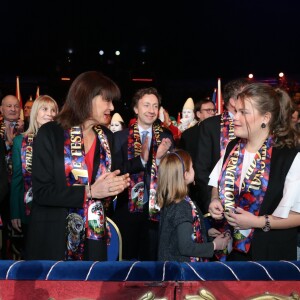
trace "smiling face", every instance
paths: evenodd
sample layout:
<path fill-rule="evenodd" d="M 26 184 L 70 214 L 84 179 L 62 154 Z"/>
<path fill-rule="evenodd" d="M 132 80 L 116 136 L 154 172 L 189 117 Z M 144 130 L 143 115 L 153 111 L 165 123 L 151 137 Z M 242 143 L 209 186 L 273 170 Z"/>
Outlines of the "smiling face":
<path fill-rule="evenodd" d="M 94 97 L 92 101 L 92 112 L 91 119 L 95 125 L 100 124 L 106 126 L 110 124 L 111 117 L 111 113 L 114 109 L 114 107 L 112 101 L 110 100 L 103 99 L 103 97 L 99 95 L 95 97 Z"/>
<path fill-rule="evenodd" d="M 134 112 L 138 115 L 138 123 L 142 128 L 147 129 L 151 126 L 157 118 L 158 117 L 159 105 L 158 98 L 153 94 L 145 94 L 142 98 L 141 97 L 134 108 Z"/>
<path fill-rule="evenodd" d="M 37 122 L 39 127 L 48 122 L 52 121 L 56 114 L 56 109 L 53 104 L 43 104 L 39 109 L 37 115 Z"/>
<path fill-rule="evenodd" d="M 234 132 L 237 137 L 246 138 L 249 140 L 252 139 L 256 139 L 266 134 L 264 133 L 268 131 L 269 114 L 261 115 L 257 109 L 255 108 L 255 104 L 253 100 L 245 97 L 245 100 L 238 99 L 236 102 L 236 113 L 234 117 Z M 263 131 L 261 126 L 264 122 L 267 128 Z"/>

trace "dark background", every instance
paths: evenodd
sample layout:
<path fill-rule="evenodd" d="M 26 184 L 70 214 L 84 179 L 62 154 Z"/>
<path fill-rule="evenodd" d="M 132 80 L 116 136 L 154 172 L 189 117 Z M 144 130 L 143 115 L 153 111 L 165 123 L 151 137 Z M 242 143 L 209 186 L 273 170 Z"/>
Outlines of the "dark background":
<path fill-rule="evenodd" d="M 194 101 L 206 96 L 211 96 L 220 76 L 223 85 L 229 80 L 239 77 L 247 77 L 249 73 L 253 73 L 255 78 L 263 80 L 277 80 L 279 72 L 284 72 L 287 80 L 292 86 L 298 86 L 299 72 L 299 41 L 300 37 L 299 14 L 300 3 L 296 0 L 235 0 L 183 1 L 172 2 L 140 1 L 135 3 L 131 1 L 77 1 L 60 1 L 2 1 L 0 8 L 0 87 L 2 94 L 15 93 L 16 74 L 20 76 L 21 94 L 24 102 L 30 95 L 35 96 L 36 86 L 40 85 L 40 94 L 49 94 L 62 104 L 70 82 L 60 81 L 61 76 L 73 78 L 83 71 L 92 70 L 102 71 L 118 83 L 122 92 L 122 106 L 115 108 L 124 114 L 130 103 L 132 94 L 137 88 L 149 85 L 157 86 L 163 97 L 163 105 L 175 116 L 188 97 L 193 97 Z M 154 79 L 151 83 L 136 83 L 131 80 L 137 77 Z M 114 50 L 120 50 L 121 56 L 114 56 Z M 100 48 L 106 52 L 104 56 L 99 55 Z"/>

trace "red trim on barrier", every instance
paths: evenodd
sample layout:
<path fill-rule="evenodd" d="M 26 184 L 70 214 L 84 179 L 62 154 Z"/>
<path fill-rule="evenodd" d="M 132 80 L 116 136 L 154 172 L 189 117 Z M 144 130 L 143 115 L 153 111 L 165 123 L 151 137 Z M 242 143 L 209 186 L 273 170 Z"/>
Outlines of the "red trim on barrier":
<path fill-rule="evenodd" d="M 186 295 L 198 295 L 199 289 L 204 288 L 211 292 L 217 300 L 247 299 L 267 292 L 284 296 L 290 296 L 292 292 L 300 293 L 300 281 L 215 281 L 193 282 L 189 281 L 177 282 L 114 282 L 92 281 L 30 281 L 0 280 L 0 298 L 4 300 L 8 299 L 37 300 L 52 298 L 59 300 L 84 298 L 93 299 L 138 299 L 149 291 L 153 292 L 156 298 L 160 298 L 164 297 L 170 300 L 176 299 L 184 299 Z"/>

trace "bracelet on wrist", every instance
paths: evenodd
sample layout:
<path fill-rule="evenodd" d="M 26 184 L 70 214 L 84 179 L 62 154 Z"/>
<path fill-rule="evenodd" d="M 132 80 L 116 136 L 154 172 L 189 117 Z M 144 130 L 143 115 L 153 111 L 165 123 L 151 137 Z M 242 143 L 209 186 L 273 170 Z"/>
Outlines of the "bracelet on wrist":
<path fill-rule="evenodd" d="M 271 230 L 271 226 L 270 222 L 269 217 L 268 215 L 264 215 L 265 220 L 265 224 L 262 228 L 263 231 L 266 232 L 270 231 Z"/>

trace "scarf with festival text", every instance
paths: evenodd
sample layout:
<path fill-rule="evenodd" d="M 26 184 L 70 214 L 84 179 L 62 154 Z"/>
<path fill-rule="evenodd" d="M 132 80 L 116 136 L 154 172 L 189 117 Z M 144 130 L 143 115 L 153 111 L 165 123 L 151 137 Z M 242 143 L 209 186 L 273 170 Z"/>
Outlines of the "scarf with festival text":
<path fill-rule="evenodd" d="M 226 147 L 229 142 L 235 138 L 234 131 L 234 124 L 232 119 L 230 116 L 228 111 L 224 111 L 221 115 L 220 130 L 221 130 L 220 135 L 220 157 L 222 157 L 225 151 Z"/>
<path fill-rule="evenodd" d="M 105 211 L 102 202 L 110 201 L 109 199 L 101 200 L 85 199 L 83 208 L 74 208 L 69 210 L 67 218 L 66 238 L 67 242 L 66 260 L 84 260 L 84 243 L 85 239 L 99 240 L 106 238 L 108 243 L 111 235 L 108 223 L 106 222 Z M 85 161 L 84 142 L 81 127 L 79 126 L 75 126 L 68 130 L 64 130 L 64 149 L 65 173 L 68 186 L 77 185 L 87 185 L 90 181 L 88 177 L 88 170 Z M 111 153 L 107 139 L 100 125 L 93 128 L 97 133 L 98 138 L 100 142 L 100 163 L 97 167 L 96 180 L 100 175 L 111 171 Z"/>
<path fill-rule="evenodd" d="M 186 196 L 184 200 L 190 204 L 192 210 L 193 224 L 193 230 L 192 239 L 194 243 L 203 243 L 204 241 L 203 236 L 202 238 L 201 225 L 200 216 L 196 206 L 192 200 L 191 201 L 190 197 Z M 198 257 L 190 257 L 190 261 L 193 262 L 207 262 L 208 260 L 209 259 Z"/>
<path fill-rule="evenodd" d="M 156 157 L 157 149 L 161 142 L 160 134 L 163 130 L 161 126 L 157 123 L 154 123 L 152 127 L 153 130 L 152 135 L 152 154 L 151 175 L 150 182 L 149 205 L 149 219 L 155 221 L 159 221 L 159 213 L 160 209 L 157 202 L 156 192 L 157 188 L 157 172 Z M 141 172 L 136 174 L 130 174 L 130 185 L 128 190 L 129 194 L 129 202 L 128 207 L 130 212 L 143 212 L 144 178 L 144 171 Z M 140 155 L 141 153 L 141 141 L 137 121 L 129 127 L 128 144 L 128 158 L 129 160 Z"/>
<path fill-rule="evenodd" d="M 246 142 L 245 140 L 240 140 L 232 150 L 223 166 L 219 181 L 219 196 L 225 210 L 236 207 L 240 207 L 249 212 L 257 216 L 258 216 L 261 204 L 268 186 L 272 152 L 274 142 L 272 137 L 268 137 L 265 141 L 261 148 L 257 152 L 247 171 L 241 187 L 241 191 L 239 192 L 240 181 L 245 150 Z M 252 237 L 253 238 L 254 228 L 246 230 L 233 230 L 233 249 L 242 252 L 247 253 L 250 249 Z M 230 229 L 232 231 L 228 223 L 224 220 L 224 230 Z M 228 254 L 224 250 L 222 256 Z"/>
<path fill-rule="evenodd" d="M 25 212 L 26 216 L 29 216 L 32 202 L 33 195 L 32 194 L 32 156 L 33 146 L 34 134 L 29 134 L 25 136 L 24 136 L 22 140 L 21 149 L 22 175 L 23 173 L 24 183 L 24 198 Z"/>

